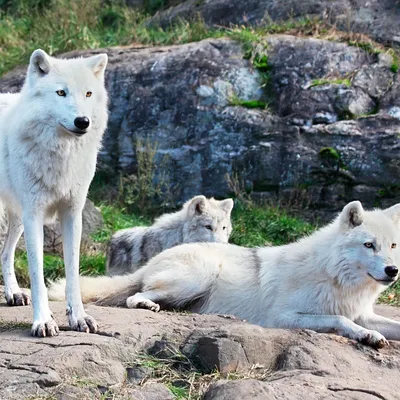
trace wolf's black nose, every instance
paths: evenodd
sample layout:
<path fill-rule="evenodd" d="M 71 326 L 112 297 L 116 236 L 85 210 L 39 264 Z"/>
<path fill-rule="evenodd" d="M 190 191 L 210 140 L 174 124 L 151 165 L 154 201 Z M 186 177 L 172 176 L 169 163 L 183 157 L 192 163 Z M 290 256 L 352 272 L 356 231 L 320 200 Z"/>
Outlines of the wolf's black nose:
<path fill-rule="evenodd" d="M 393 278 L 398 274 L 398 268 L 395 266 L 388 266 L 385 268 L 385 272 L 388 277 Z"/>
<path fill-rule="evenodd" d="M 87 129 L 89 127 L 90 123 L 89 119 L 86 117 L 78 117 L 74 120 L 74 124 L 78 129 L 83 130 Z"/>

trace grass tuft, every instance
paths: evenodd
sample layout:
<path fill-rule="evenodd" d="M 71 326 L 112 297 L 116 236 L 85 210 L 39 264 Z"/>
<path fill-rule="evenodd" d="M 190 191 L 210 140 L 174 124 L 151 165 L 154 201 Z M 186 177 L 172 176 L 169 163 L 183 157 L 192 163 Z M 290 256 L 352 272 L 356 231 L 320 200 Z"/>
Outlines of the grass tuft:
<path fill-rule="evenodd" d="M 306 235 L 312 233 L 316 227 L 297 218 L 288 215 L 287 212 L 282 209 L 267 206 L 247 205 L 240 203 L 236 203 L 232 213 L 233 231 L 231 238 L 231 242 L 237 245 L 251 247 L 270 245 L 280 245 L 292 242 Z"/>
<path fill-rule="evenodd" d="M 350 87 L 351 83 L 350 79 L 346 78 L 338 78 L 334 79 L 326 78 L 323 78 L 319 79 L 314 79 L 309 87 L 309 88 L 319 86 L 327 85 L 331 84 L 342 85 L 346 87 Z"/>
<path fill-rule="evenodd" d="M 246 108 L 255 109 L 259 108 L 260 109 L 264 109 L 264 110 L 268 108 L 268 104 L 266 102 L 259 100 L 243 100 L 239 99 L 239 97 L 235 95 L 234 95 L 229 99 L 229 103 L 233 106 L 241 106 Z"/>

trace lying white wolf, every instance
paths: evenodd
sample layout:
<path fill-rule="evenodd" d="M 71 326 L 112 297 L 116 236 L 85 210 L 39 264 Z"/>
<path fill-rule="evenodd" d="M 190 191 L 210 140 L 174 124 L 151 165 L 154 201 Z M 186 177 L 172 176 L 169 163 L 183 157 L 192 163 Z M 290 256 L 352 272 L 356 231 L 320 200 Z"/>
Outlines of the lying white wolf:
<path fill-rule="evenodd" d="M 151 227 L 137 227 L 118 231 L 112 237 L 109 244 L 107 254 L 107 272 L 111 275 L 118 275 L 133 272 L 143 265 L 156 255 L 165 250 L 183 243 L 204 242 L 214 242 L 227 243 L 232 230 L 230 217 L 234 202 L 231 198 L 219 201 L 212 198 L 208 199 L 204 196 L 196 196 L 185 203 L 181 210 L 174 213 L 165 214 L 158 218 Z"/>
<path fill-rule="evenodd" d="M 121 277 L 82 278 L 82 294 L 85 301 L 96 301 L 102 305 L 120 306 L 125 304 L 130 308 L 146 308 L 156 311 L 160 309 L 160 304 L 168 308 L 186 308 L 192 311 L 203 313 L 232 314 L 253 323 L 272 328 L 297 328 L 310 329 L 320 332 L 333 332 L 378 347 L 385 345 L 387 339 L 400 340 L 400 323 L 374 314 L 373 305 L 379 294 L 397 279 L 398 273 L 400 231 L 398 226 L 400 218 L 400 203 L 386 210 L 364 211 L 360 202 L 355 201 L 348 204 L 334 222 L 297 242 L 285 246 L 250 249 L 227 244 L 186 244 L 168 250 L 155 257 L 144 267 L 133 274 Z M 64 282 L 53 284 L 49 291 L 51 299 L 63 299 Z"/>
<path fill-rule="evenodd" d="M 0 200 L 8 215 L 9 225 L 1 260 L 7 304 L 12 305 L 26 305 L 30 303 L 30 298 L 19 289 L 14 270 L 14 252 L 18 240 L 24 230 L 28 257 L 34 317 L 32 336 L 52 336 L 58 334 L 58 327 L 49 308 L 43 274 L 43 222 L 57 213 L 61 221 L 67 282 L 67 310 L 70 327 L 75 330 L 96 332 L 97 322 L 85 313 L 80 295 L 79 280 L 79 253 L 82 224 L 81 217 L 89 185 L 94 175 L 97 155 L 107 122 L 107 95 L 104 85 L 104 73 L 107 62 L 107 54 L 100 54 L 89 58 L 63 60 L 50 57 L 43 50 L 37 50 L 32 54 L 24 86 L 19 94 L 0 94 Z"/>

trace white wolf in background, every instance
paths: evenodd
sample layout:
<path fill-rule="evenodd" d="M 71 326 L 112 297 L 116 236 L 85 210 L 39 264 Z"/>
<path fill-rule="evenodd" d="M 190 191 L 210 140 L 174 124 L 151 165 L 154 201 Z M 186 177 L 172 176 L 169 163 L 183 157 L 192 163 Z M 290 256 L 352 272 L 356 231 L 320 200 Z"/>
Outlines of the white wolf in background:
<path fill-rule="evenodd" d="M 96 332 L 97 322 L 85 313 L 80 295 L 79 280 L 79 254 L 82 224 L 82 212 L 89 185 L 94 175 L 97 155 L 107 123 L 107 95 L 104 85 L 104 73 L 107 62 L 107 54 L 100 54 L 92 57 L 65 60 L 52 58 L 40 49 L 32 53 L 24 86 L 19 94 L 0 94 L 0 200 L 8 217 L 9 225 L 1 260 L 7 304 L 12 305 L 26 305 L 30 303 L 30 298 L 19 289 L 14 270 L 14 252 L 18 240 L 24 230 L 28 256 L 34 319 L 31 333 L 35 336 L 52 336 L 58 334 L 58 327 L 49 308 L 43 274 L 43 223 L 57 213 L 61 221 L 67 284 L 67 311 L 70 325 L 73 330 Z"/>
<path fill-rule="evenodd" d="M 333 332 L 378 347 L 385 345 L 387 339 L 400 340 L 400 323 L 374 314 L 373 305 L 380 293 L 397 279 L 400 259 L 400 203 L 386 210 L 364 211 L 360 202 L 355 201 L 348 204 L 334 222 L 297 242 L 283 246 L 249 249 L 227 244 L 206 243 L 186 244 L 167 250 L 155 257 L 145 266 L 133 274 L 120 277 L 81 278 L 83 301 L 96 301 L 102 305 L 140 307 L 158 311 L 161 305 L 167 308 L 183 308 L 202 313 L 232 314 L 265 327 L 310 329 L 321 332 Z M 61 281 L 50 288 L 49 292 L 51 299 L 63 299 L 65 283 Z"/>
<path fill-rule="evenodd" d="M 204 196 L 196 196 L 185 203 L 182 209 L 174 213 L 165 214 L 158 218 L 151 227 L 138 227 L 120 230 L 113 235 L 108 246 L 107 257 L 107 272 L 112 275 L 119 275 L 133 272 L 162 251 L 183 243 L 204 242 L 214 242 L 227 243 L 232 231 L 230 216 L 234 204 L 232 198 L 219 201 L 212 198 L 208 199 Z"/>

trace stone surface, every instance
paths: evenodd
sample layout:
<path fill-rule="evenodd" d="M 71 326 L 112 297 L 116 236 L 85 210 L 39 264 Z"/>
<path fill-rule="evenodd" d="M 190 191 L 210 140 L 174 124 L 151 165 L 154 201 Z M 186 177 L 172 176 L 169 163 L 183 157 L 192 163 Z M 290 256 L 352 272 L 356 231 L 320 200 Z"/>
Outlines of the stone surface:
<path fill-rule="evenodd" d="M 251 0 L 244 1 L 240 0 L 183 0 L 171 2 L 172 7 L 162 10 L 152 18 L 151 23 L 155 25 L 160 25 L 165 28 L 179 19 L 191 19 L 200 16 L 209 26 L 220 26 L 243 25 L 257 26 L 271 22 L 281 22 L 309 17 L 324 20 L 347 32 L 366 34 L 378 41 L 397 46 L 400 45 L 400 30 L 398 22 L 400 18 L 400 7 L 398 1 L 394 0 L 304 0 L 300 1 L 294 0 L 273 0 L 269 1 Z"/>
<path fill-rule="evenodd" d="M 389 347 L 377 351 L 341 337 L 306 331 L 264 329 L 238 320 L 212 315 L 182 314 L 167 312 L 156 314 L 146 310 L 136 310 L 105 308 L 88 305 L 86 310 L 100 322 L 100 334 L 86 334 L 69 331 L 66 325 L 65 303 L 51 303 L 50 307 L 61 327 L 61 331 L 58 337 L 40 339 L 28 335 L 33 311 L 30 307 L 11 308 L 1 304 L 0 309 L 0 398 L 13 399 L 52 395 L 59 399 L 104 399 L 104 393 L 109 393 L 111 398 L 122 399 L 165 400 L 173 397 L 166 387 L 147 376 L 140 385 L 135 385 L 125 378 L 137 362 L 136 353 L 146 353 L 160 342 L 169 345 L 173 351 L 169 356 L 162 345 L 164 352 L 158 354 L 161 359 L 176 359 L 176 350 L 193 361 L 203 373 L 209 371 L 196 364 L 200 357 L 205 357 L 210 354 L 210 347 L 215 349 L 219 359 L 225 356 L 225 364 L 234 366 L 225 372 L 237 371 L 236 365 L 245 357 L 240 373 L 251 378 L 256 369 L 262 378 L 250 380 L 224 381 L 211 385 L 204 399 L 246 399 L 246 393 L 252 393 L 253 398 L 273 399 L 322 398 L 355 399 L 383 398 L 389 400 L 398 398 L 398 381 L 400 377 L 400 342 L 391 342 Z M 387 306 L 377 306 L 377 313 L 400 320 L 400 309 Z M 228 342 L 236 345 L 227 346 Z"/>
<path fill-rule="evenodd" d="M 186 45 L 155 48 L 115 48 L 106 50 L 109 55 L 106 80 L 110 98 L 110 119 L 99 161 L 98 172 L 115 176 L 119 173 L 129 174 L 137 171 L 138 153 L 147 151 L 146 141 L 157 147 L 156 158 L 157 169 L 155 181 L 165 180 L 176 204 L 200 193 L 209 196 L 225 197 L 232 193 L 225 176 L 237 174 L 256 197 L 304 209 L 310 208 L 310 215 L 328 219 L 348 202 L 357 198 L 367 207 L 392 205 L 400 200 L 400 162 L 399 158 L 400 98 L 399 74 L 391 71 L 392 58 L 387 54 L 372 55 L 357 47 L 331 41 L 282 35 L 268 36 L 269 91 L 262 90 L 262 76 L 243 55 L 242 45 L 227 39 L 212 39 Z M 24 73 L 21 68 L 0 79 L 0 91 L 17 91 L 21 85 Z M 244 100 L 259 100 L 271 102 L 268 110 L 231 106 L 232 95 Z M 66 56 L 89 55 L 105 50 L 71 52 Z M 322 154 L 329 147 L 337 155 L 328 161 Z"/>
<path fill-rule="evenodd" d="M 90 235 L 98 231 L 103 225 L 103 218 L 100 210 L 96 208 L 90 200 L 87 200 L 83 211 L 82 220 L 82 240 L 81 242 L 83 246 L 89 246 L 92 242 Z M 44 227 L 44 252 L 55 254 L 55 253 L 62 254 L 62 246 L 61 227 L 57 219 L 54 223 L 48 224 Z M 0 214 L 0 249 L 2 248 L 7 230 L 7 221 L 5 217 Z M 18 248 L 25 249 L 23 236 L 18 244 Z"/>

